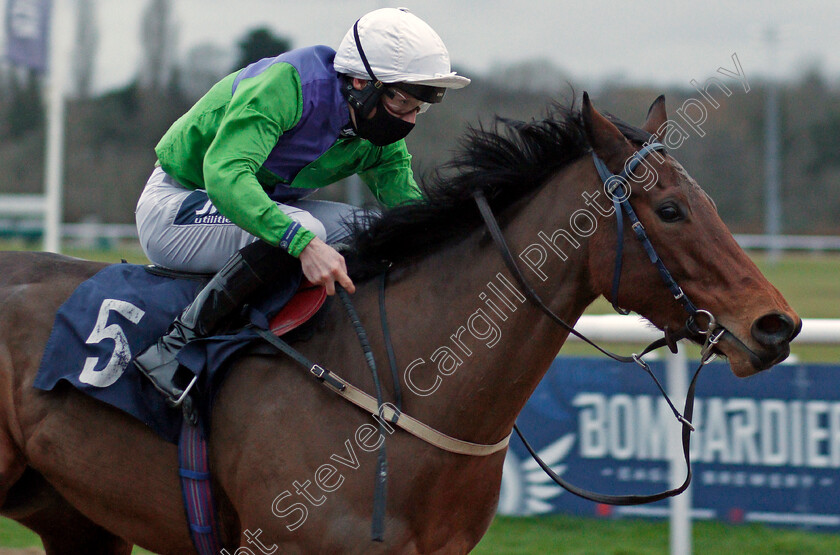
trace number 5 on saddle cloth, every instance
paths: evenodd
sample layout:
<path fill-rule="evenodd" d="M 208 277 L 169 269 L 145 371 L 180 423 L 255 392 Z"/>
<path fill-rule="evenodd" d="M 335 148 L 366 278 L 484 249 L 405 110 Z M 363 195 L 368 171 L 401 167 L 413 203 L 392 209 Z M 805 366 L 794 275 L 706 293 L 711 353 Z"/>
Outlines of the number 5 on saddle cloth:
<path fill-rule="evenodd" d="M 33 387 L 47 391 L 53 390 L 61 381 L 68 382 L 79 391 L 128 413 L 147 425 L 165 440 L 177 444 L 182 419 L 181 410 L 170 407 L 164 398 L 131 362 L 132 356 L 142 352 L 166 332 L 173 320 L 193 299 L 206 280 L 206 276 L 193 276 L 190 280 L 150 272 L 144 265 L 124 264 L 109 265 L 80 285 L 59 309 Z M 199 400 L 202 419 L 209 417 L 214 390 L 220 382 L 219 370 L 234 356 L 263 339 L 256 333 L 257 329 L 270 330 L 279 335 L 306 321 L 324 302 L 324 289 L 301 286 L 299 296 L 290 301 L 299 287 L 301 277 L 297 275 L 269 290 L 261 291 L 241 313 L 238 324 L 213 336 L 188 343 L 178 355 L 179 362 L 198 377 L 197 386 L 203 393 Z M 283 318 L 289 310 L 294 313 L 293 319 Z"/>

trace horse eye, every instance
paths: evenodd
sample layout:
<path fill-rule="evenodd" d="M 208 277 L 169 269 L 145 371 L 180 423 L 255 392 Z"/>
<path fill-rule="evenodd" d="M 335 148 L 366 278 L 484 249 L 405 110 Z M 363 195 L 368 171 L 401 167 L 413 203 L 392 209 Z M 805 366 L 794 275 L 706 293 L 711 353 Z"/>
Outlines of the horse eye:
<path fill-rule="evenodd" d="M 656 212 L 662 221 L 669 223 L 677 222 L 684 218 L 683 213 L 677 205 L 672 203 L 666 203 L 658 208 Z"/>

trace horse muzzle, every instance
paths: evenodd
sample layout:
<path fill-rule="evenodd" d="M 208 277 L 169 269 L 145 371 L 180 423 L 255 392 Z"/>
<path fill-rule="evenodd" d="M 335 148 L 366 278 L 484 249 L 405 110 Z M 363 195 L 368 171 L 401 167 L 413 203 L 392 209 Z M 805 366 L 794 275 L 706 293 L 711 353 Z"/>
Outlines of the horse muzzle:
<path fill-rule="evenodd" d="M 767 369 L 785 360 L 790 355 L 790 342 L 800 333 L 802 325 L 801 319 L 777 311 L 773 311 L 761 316 L 753 321 L 750 327 L 748 340 L 743 340 L 727 329 L 714 351 L 727 357 L 736 376 L 745 377 Z"/>

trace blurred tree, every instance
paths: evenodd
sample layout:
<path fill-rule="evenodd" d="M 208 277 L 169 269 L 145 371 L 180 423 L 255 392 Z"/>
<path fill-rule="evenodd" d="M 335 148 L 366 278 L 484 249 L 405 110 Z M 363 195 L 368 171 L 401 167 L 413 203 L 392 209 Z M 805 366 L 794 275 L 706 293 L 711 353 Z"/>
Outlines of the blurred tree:
<path fill-rule="evenodd" d="M 187 99 L 194 100 L 200 97 L 225 75 L 229 68 L 233 57 L 231 52 L 215 44 L 209 43 L 202 43 L 191 48 L 188 52 L 179 74 L 181 90 Z"/>
<path fill-rule="evenodd" d="M 265 56 L 274 56 L 290 47 L 289 43 L 264 30 L 245 35 L 236 52 L 205 44 L 189 50 L 176 81 L 171 70 L 164 73 L 169 84 L 159 89 L 144 88 L 139 81 L 117 90 L 68 103 L 65 217 L 72 222 L 95 216 L 105 222 L 132 222 L 135 202 L 155 162 L 154 147 L 168 127 L 239 58 L 238 67 Z M 789 233 L 840 234 L 840 84 L 813 70 L 783 84 L 781 91 L 783 229 Z M 748 94 L 734 88 L 730 97 L 715 91 L 720 107 L 707 106 L 708 117 L 703 125 L 705 136 L 692 132 L 684 144 L 669 151 L 714 199 L 723 219 L 736 234 L 762 231 L 764 85 L 757 79 Z M 431 108 L 407 139 L 416 175 L 420 179 L 446 166 L 467 126 L 492 126 L 494 115 L 525 121 L 543 117 L 550 102 L 571 103 L 574 92 L 555 68 L 549 67 L 540 75 L 541 62 L 511 66 L 505 78 L 477 75 L 465 68 L 463 73 L 474 79 L 468 88 L 447 94 L 446 101 Z M 0 191 L 36 193 L 43 189 L 43 108 L 38 77 L 0 62 Z M 693 87 L 632 86 L 625 83 L 585 84 L 599 110 L 610 112 L 635 125 L 641 124 L 653 99 L 665 92 L 669 116 L 674 123 L 683 122 L 677 112 L 687 99 L 703 99 Z M 344 200 L 339 187 L 324 189 L 329 198 Z M 269 37 L 272 46 L 258 52 L 251 43 L 264 44 Z M 171 51 L 171 33 L 162 39 Z M 577 99 L 585 86 L 577 87 Z"/>
<path fill-rule="evenodd" d="M 8 135 L 9 129 L 7 115 L 12 96 L 12 69 L 9 63 L 0 62 L 0 140 Z"/>
<path fill-rule="evenodd" d="M 99 34 L 97 21 L 95 0 L 78 0 L 75 44 L 72 65 L 72 77 L 74 94 L 79 98 L 86 98 L 90 97 L 93 81 L 97 49 L 99 41 Z"/>
<path fill-rule="evenodd" d="M 239 55 L 231 71 L 235 71 L 261 59 L 269 57 L 274 57 L 291 49 L 291 40 L 276 35 L 268 28 L 262 27 L 251 31 L 238 43 L 239 51 Z"/>
<path fill-rule="evenodd" d="M 41 92 L 42 88 L 40 78 L 34 70 L 26 69 L 18 69 L 12 73 L 11 88 L 11 98 L 6 115 L 9 135 L 16 139 L 31 131 L 39 129 L 43 126 L 45 116 Z"/>
<path fill-rule="evenodd" d="M 559 68 L 548 59 L 534 59 L 506 65 L 497 64 L 492 67 L 489 73 L 496 77 L 496 83 L 500 88 L 517 91 L 526 91 L 534 93 L 565 94 L 570 90 L 572 79 L 568 73 Z"/>
<path fill-rule="evenodd" d="M 159 91 L 163 91 L 170 80 L 175 47 L 175 26 L 172 20 L 171 0 L 150 0 L 143 16 L 141 36 L 143 49 L 143 60 L 139 82 L 143 88 Z"/>
<path fill-rule="evenodd" d="M 821 121 L 813 123 L 809 126 L 809 133 L 812 143 L 811 161 L 807 168 L 812 175 L 818 174 L 825 169 L 840 166 L 840 111 L 824 113 Z"/>

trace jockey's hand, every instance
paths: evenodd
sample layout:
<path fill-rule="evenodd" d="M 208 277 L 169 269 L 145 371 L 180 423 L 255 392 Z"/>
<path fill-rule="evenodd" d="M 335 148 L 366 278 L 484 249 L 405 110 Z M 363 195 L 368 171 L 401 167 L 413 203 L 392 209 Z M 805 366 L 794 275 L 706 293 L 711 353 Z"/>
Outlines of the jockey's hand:
<path fill-rule="evenodd" d="M 299 256 L 304 276 L 311 284 L 324 286 L 328 295 L 334 295 L 336 281 L 350 293 L 355 293 L 355 287 L 347 273 L 344 257 L 320 239 L 316 237 L 306 246 Z"/>

